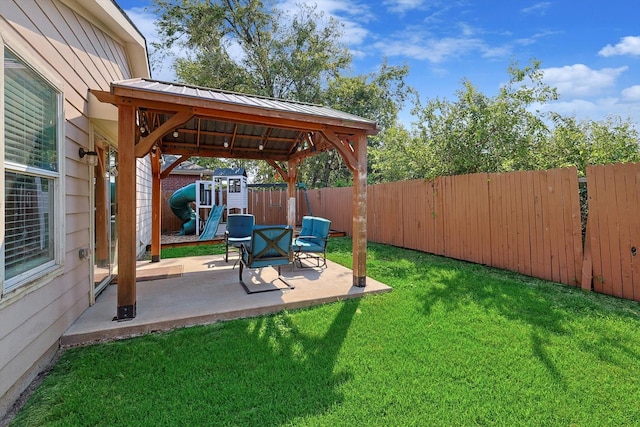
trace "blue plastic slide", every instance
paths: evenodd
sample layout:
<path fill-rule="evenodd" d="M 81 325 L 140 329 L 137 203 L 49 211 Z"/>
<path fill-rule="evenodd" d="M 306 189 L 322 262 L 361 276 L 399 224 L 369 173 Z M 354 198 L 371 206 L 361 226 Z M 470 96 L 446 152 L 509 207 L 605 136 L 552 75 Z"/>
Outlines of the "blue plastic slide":
<path fill-rule="evenodd" d="M 175 191 L 169 199 L 169 205 L 173 213 L 183 222 L 179 235 L 191 235 L 196 233 L 196 213 L 190 205 L 196 201 L 196 183 L 191 183 Z M 224 205 L 220 206 L 214 206 L 204 227 L 203 232 L 199 235 L 199 240 L 210 240 L 214 238 L 216 232 L 223 213 L 225 209 Z"/>
<path fill-rule="evenodd" d="M 202 231 L 199 236 L 199 240 L 212 240 L 215 236 L 223 213 L 225 209 L 225 205 L 219 206 L 215 205 L 212 209 L 203 230 Z"/>
<path fill-rule="evenodd" d="M 175 191 L 172 195 L 169 201 L 169 205 L 172 211 L 183 223 L 179 235 L 190 235 L 195 233 L 196 215 L 190 204 L 196 200 L 196 184 L 192 183 Z"/>

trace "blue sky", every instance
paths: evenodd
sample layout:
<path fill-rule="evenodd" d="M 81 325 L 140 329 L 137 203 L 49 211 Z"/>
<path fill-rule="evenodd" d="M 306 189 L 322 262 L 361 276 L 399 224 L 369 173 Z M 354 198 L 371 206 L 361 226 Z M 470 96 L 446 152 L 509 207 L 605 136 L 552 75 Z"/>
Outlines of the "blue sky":
<path fill-rule="evenodd" d="M 354 59 L 352 74 L 373 73 L 386 56 L 391 65 L 407 65 L 411 68 L 408 83 L 418 90 L 422 101 L 437 97 L 453 100 L 463 78 L 467 78 L 487 96 L 494 96 L 507 78 L 507 67 L 514 60 L 525 66 L 532 57 L 542 61 L 545 81 L 559 90 L 560 100 L 550 105 L 548 109 L 582 119 L 600 120 L 611 114 L 630 119 L 640 128 L 640 17 L 637 0 L 584 0 L 580 1 L 488 0 L 401 0 L 366 1 L 317 0 L 318 10 L 336 18 L 343 24 L 345 44 L 351 49 Z M 154 38 L 154 17 L 149 11 L 150 0 L 116 0 L 146 37 L 149 45 Z M 175 80 L 169 66 L 165 65 L 160 69 L 152 69 L 152 77 L 161 80 Z M 296 0 L 275 0 L 285 10 L 295 8 Z M 405 122 L 412 122 L 406 110 L 400 118 Z"/>

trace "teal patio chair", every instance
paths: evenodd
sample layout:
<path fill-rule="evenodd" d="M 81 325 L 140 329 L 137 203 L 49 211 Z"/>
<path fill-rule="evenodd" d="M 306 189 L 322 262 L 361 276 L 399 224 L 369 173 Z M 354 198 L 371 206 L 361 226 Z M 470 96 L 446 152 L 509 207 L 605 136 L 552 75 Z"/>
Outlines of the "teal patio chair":
<path fill-rule="evenodd" d="M 284 283 L 289 289 L 295 288 L 285 280 L 281 274 L 281 267 L 284 265 L 291 265 L 293 258 L 291 246 L 292 241 L 293 229 L 288 226 L 260 226 L 253 229 L 249 244 L 242 243 L 240 247 L 241 254 L 240 258 L 239 279 L 246 292 L 252 293 L 282 290 L 277 287 L 251 288 L 243 281 L 243 272 L 245 268 L 254 269 L 268 267 L 276 267 L 278 272 L 278 279 Z"/>
<path fill-rule="evenodd" d="M 303 264 L 302 260 L 315 260 L 317 267 L 326 267 L 326 250 L 330 229 L 331 221 L 325 218 L 309 216 L 304 216 L 302 220 L 302 225 L 300 233 L 292 243 L 292 247 L 294 254 L 294 262 L 301 267 L 312 267 Z"/>
<path fill-rule="evenodd" d="M 229 250 L 230 247 L 237 248 L 239 253 L 241 244 L 249 244 L 251 240 L 251 236 L 255 223 L 255 217 L 251 214 L 228 214 L 227 219 L 226 230 L 224 235 L 225 245 L 225 262 L 228 262 Z"/>

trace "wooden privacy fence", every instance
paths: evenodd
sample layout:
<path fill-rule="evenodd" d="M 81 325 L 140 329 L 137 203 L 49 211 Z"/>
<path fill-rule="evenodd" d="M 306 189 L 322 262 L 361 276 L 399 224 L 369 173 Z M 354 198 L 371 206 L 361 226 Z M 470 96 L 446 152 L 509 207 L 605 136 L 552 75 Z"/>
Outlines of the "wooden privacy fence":
<path fill-rule="evenodd" d="M 585 243 L 585 266 L 587 271 L 593 273 L 593 289 L 598 292 L 634 300 L 640 302 L 640 222 L 638 192 L 640 181 L 640 164 L 636 163 L 591 166 L 587 167 L 587 182 L 589 210 Z"/>
<path fill-rule="evenodd" d="M 640 301 L 640 223 L 638 191 L 640 183 L 640 163 L 627 163 L 587 167 L 588 214 L 585 240 L 583 245 L 577 169 L 568 168 L 540 171 L 524 171 L 500 174 L 486 173 L 437 178 L 431 181 L 419 180 L 369 185 L 367 197 L 368 223 L 368 240 L 445 256 L 518 272 L 527 275 L 633 300 Z M 352 233 L 352 187 L 311 190 L 307 192 L 312 214 L 330 219 L 332 229 Z M 251 192 L 249 202 L 249 212 L 255 214 L 257 223 L 274 224 L 286 222 L 286 190 Z M 297 223 L 307 211 L 304 192 L 298 191 Z M 163 232 L 167 214 L 172 215 L 167 204 L 163 211 Z"/>
<path fill-rule="evenodd" d="M 544 171 L 530 171 L 501 174 L 478 174 L 437 178 L 432 181 L 417 180 L 373 185 L 368 188 L 368 240 L 422 251 L 519 272 L 524 274 L 575 286 L 581 281 L 582 252 L 581 229 L 577 174 L 575 168 Z M 350 233 L 351 207 L 351 188 L 314 190 L 308 193 L 315 213 L 331 219 L 335 227 Z"/>
<path fill-rule="evenodd" d="M 277 189 L 262 189 L 249 191 L 248 196 L 248 212 L 254 215 L 257 224 L 275 225 L 276 224 L 287 224 L 287 209 L 288 203 L 286 189 L 275 188 Z M 296 224 L 301 224 L 303 215 L 308 215 L 308 211 L 306 203 L 305 195 L 303 190 L 297 190 L 296 195 Z"/>

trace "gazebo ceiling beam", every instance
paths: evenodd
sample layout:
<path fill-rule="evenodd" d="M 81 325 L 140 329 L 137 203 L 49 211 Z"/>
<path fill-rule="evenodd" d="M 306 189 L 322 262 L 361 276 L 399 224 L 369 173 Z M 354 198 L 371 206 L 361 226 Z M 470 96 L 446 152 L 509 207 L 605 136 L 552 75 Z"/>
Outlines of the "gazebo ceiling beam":
<path fill-rule="evenodd" d="M 305 133 L 301 131 L 299 132 L 298 132 L 295 139 L 294 140 L 294 145 L 293 143 L 289 151 L 289 155 L 294 154 L 295 151 L 299 149 L 299 145 L 301 141 L 304 137 Z"/>
<path fill-rule="evenodd" d="M 135 147 L 135 157 L 143 157 L 150 152 L 151 148 L 167 134 L 172 131 L 188 122 L 194 115 L 188 111 L 181 111 L 176 114 L 157 128 L 152 131 L 149 135 L 141 139 Z"/>
<path fill-rule="evenodd" d="M 196 135 L 199 140 L 202 136 L 223 137 L 231 138 L 230 146 L 234 143 L 236 138 L 250 139 L 255 140 L 265 140 L 265 137 L 260 135 L 242 134 L 237 134 L 237 126 L 234 126 L 234 130 L 232 132 L 212 131 L 208 131 L 200 129 L 190 129 L 182 127 L 175 130 L 181 133 Z M 281 142 L 295 144 L 298 138 L 274 137 L 269 136 L 267 141 L 277 142 Z"/>
<path fill-rule="evenodd" d="M 289 160 L 291 156 L 289 156 L 285 153 L 277 152 L 270 152 L 267 150 L 260 150 L 256 148 L 236 149 L 229 151 L 223 147 L 214 147 L 208 148 L 191 146 L 187 147 L 182 144 L 178 146 L 168 145 L 163 144 L 162 149 L 163 153 L 167 154 L 180 155 L 186 154 L 190 157 L 195 156 L 204 157 L 238 159 L 263 160 L 272 159 L 278 161 L 285 161 Z"/>
<path fill-rule="evenodd" d="M 275 161 L 275 160 L 270 159 L 266 161 L 268 162 L 267 163 L 275 169 L 278 174 L 279 174 L 283 181 L 287 182 L 289 181 L 289 177 L 288 170 L 286 170 Z"/>

